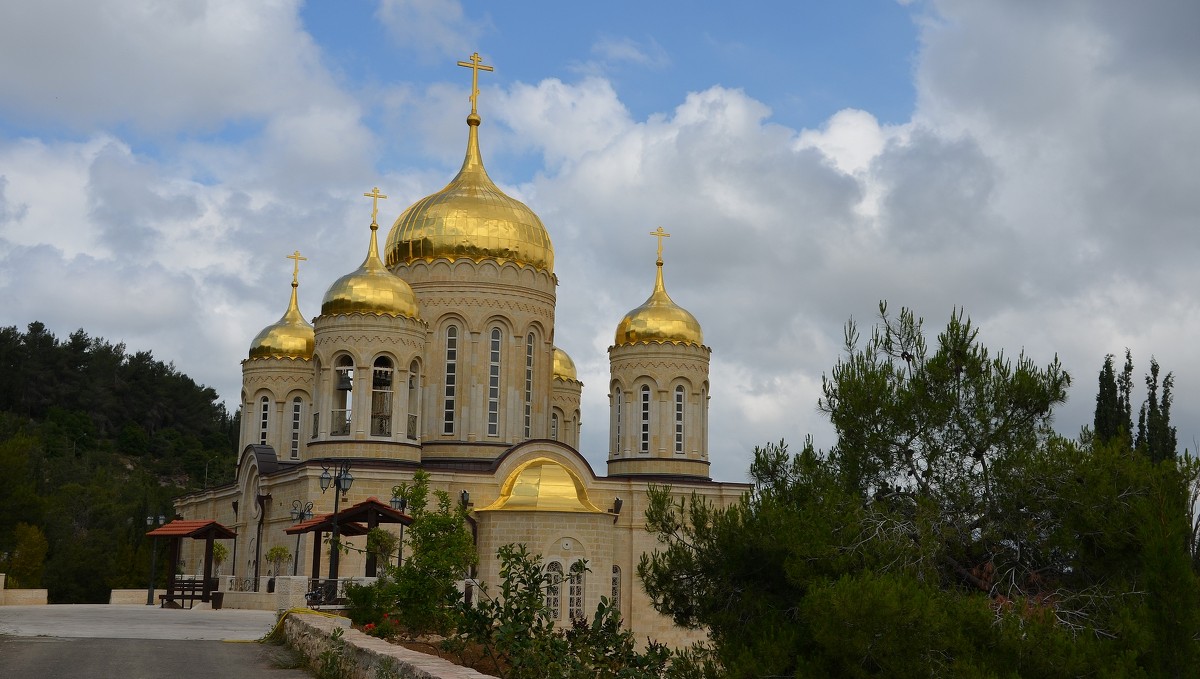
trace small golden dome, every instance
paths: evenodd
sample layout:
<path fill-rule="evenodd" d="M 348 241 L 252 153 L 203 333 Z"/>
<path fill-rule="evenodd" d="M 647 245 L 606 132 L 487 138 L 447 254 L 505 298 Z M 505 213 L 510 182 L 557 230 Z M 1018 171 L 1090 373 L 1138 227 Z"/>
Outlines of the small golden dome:
<path fill-rule="evenodd" d="M 657 262 L 656 287 L 646 302 L 626 315 L 618 325 L 615 336 L 615 344 L 619 346 L 642 343 L 663 343 L 703 345 L 703 334 L 701 326 L 691 313 L 674 303 L 666 292 L 663 279 L 663 263 L 661 257 Z"/>
<path fill-rule="evenodd" d="M 590 501 L 582 480 L 572 471 L 559 462 L 545 457 L 539 457 L 522 464 L 508 476 L 501 488 L 500 495 L 495 502 L 479 511 L 547 511 L 597 513 L 605 513 Z"/>
<path fill-rule="evenodd" d="M 418 318 L 418 307 L 415 295 L 408 283 L 388 270 L 378 256 L 377 237 L 378 223 L 373 219 L 371 226 L 371 234 L 368 254 L 362 265 L 355 271 L 340 278 L 329 288 L 323 300 L 321 310 L 322 315 L 333 315 L 358 313 Z"/>
<path fill-rule="evenodd" d="M 554 252 L 549 236 L 539 217 L 523 203 L 504 194 L 490 179 L 485 171 L 479 148 L 478 135 L 479 116 L 473 112 L 468 118 L 469 132 L 467 152 L 461 169 L 444 189 L 418 201 L 401 214 L 390 230 L 385 249 L 388 266 L 421 260 L 432 261 L 436 258 L 511 261 L 553 273 Z"/>
<path fill-rule="evenodd" d="M 283 358 L 311 360 L 314 348 L 314 327 L 307 322 L 298 309 L 297 295 L 298 281 L 298 264 L 303 259 L 297 251 L 287 258 L 295 260 L 290 301 L 288 308 L 279 321 L 263 329 L 254 339 L 249 350 L 249 359 Z"/>
<path fill-rule="evenodd" d="M 576 368 L 572 360 L 566 352 L 556 346 L 554 349 L 553 370 L 553 378 L 569 381 L 578 381 Z"/>

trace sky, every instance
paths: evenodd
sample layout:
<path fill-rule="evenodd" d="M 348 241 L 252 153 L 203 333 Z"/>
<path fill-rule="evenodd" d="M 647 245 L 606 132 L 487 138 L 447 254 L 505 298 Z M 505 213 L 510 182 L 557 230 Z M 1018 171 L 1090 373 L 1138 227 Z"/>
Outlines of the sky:
<path fill-rule="evenodd" d="M 966 310 L 986 346 L 1045 365 L 1057 356 L 1073 378 L 1069 402 L 1056 412 L 1055 427 L 1070 437 L 1091 422 L 1099 370 L 1106 354 L 1132 351 L 1137 376 L 1147 373 L 1151 356 L 1175 376 L 1174 420 L 1181 445 L 1195 451 L 1200 434 L 1200 228 L 1200 4 L 1192 0 L 892 1 L 499 3 L 478 0 L 74 2 L 0 4 L 0 326 L 41 321 L 62 338 L 77 329 L 168 361 L 237 407 L 241 362 L 256 332 L 280 318 L 288 301 L 293 249 L 308 257 L 300 272 L 300 310 L 314 318 L 327 286 L 359 265 L 367 247 L 371 186 L 390 196 L 380 206 L 382 225 L 453 177 L 465 150 L 470 72 L 455 65 L 477 51 L 496 71 L 480 74 L 481 147 L 492 179 L 539 214 L 553 238 L 559 282 L 555 342 L 573 357 L 584 385 L 581 450 L 600 475 L 606 462 L 608 349 L 621 316 L 643 302 L 653 287 L 657 226 L 671 233 L 664 250 L 666 289 L 701 322 L 711 349 L 710 459 L 716 480 L 744 481 L 754 446 L 783 439 L 832 447 L 833 431 L 817 408 L 822 380 L 843 353 L 843 327 L 852 318 L 869 332 L 881 300 L 913 309 L 934 336 L 956 309 Z"/>

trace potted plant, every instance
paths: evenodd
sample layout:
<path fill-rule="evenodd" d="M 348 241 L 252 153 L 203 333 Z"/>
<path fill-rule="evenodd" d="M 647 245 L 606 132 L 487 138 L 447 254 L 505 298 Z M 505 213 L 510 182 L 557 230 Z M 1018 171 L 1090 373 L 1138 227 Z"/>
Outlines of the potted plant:
<path fill-rule="evenodd" d="M 212 560 L 215 568 L 214 576 L 219 576 L 222 564 L 228 557 L 228 548 L 223 544 L 219 542 L 213 542 Z"/>
<path fill-rule="evenodd" d="M 273 593 L 275 588 L 275 578 L 292 558 L 290 550 L 286 546 L 278 545 L 269 549 L 265 556 L 265 560 L 273 566 L 272 575 L 268 582 L 268 593 Z"/>

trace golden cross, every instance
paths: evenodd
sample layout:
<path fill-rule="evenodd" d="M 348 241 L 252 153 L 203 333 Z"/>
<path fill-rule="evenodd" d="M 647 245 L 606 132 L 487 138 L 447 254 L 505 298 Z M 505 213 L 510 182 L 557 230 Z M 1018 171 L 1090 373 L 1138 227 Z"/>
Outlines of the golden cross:
<path fill-rule="evenodd" d="M 663 238 L 670 237 L 671 234 L 667 233 L 660 225 L 654 232 L 650 232 L 650 235 L 657 237 L 658 241 L 657 255 L 659 264 L 662 262 Z"/>
<path fill-rule="evenodd" d="M 300 261 L 307 261 L 306 257 L 301 256 L 297 249 L 293 254 L 287 256 L 286 258 L 294 260 L 293 285 L 298 285 L 298 269 Z"/>
<path fill-rule="evenodd" d="M 387 195 L 381 194 L 378 187 L 374 187 L 372 192 L 364 193 L 364 197 L 370 197 L 373 199 L 372 220 L 372 224 L 377 224 L 378 202 L 379 199 L 387 199 Z"/>
<path fill-rule="evenodd" d="M 477 114 L 477 97 L 479 93 L 478 86 L 478 72 L 481 70 L 491 72 L 495 69 L 491 66 L 482 64 L 482 60 L 477 51 L 470 58 L 469 62 L 460 61 L 456 62 L 459 66 L 471 68 L 473 72 L 472 81 L 472 93 L 469 98 L 471 102 L 472 107 L 471 114 Z"/>

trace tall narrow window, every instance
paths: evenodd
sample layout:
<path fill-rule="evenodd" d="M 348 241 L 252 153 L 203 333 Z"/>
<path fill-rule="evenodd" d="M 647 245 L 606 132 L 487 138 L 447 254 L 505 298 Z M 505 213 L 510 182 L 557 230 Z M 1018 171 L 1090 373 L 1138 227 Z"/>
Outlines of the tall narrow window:
<path fill-rule="evenodd" d="M 268 438 L 270 405 L 268 397 L 264 396 L 260 400 L 260 428 L 259 445 L 266 445 Z"/>
<path fill-rule="evenodd" d="M 650 394 L 650 390 L 648 386 L 642 386 L 640 393 L 640 407 L 641 425 L 639 451 L 642 454 L 648 454 L 650 446 L 650 411 L 651 407 Z"/>
<path fill-rule="evenodd" d="M 611 605 L 613 609 L 620 613 L 621 607 L 621 568 L 617 565 L 613 565 L 612 570 Z"/>
<path fill-rule="evenodd" d="M 292 459 L 299 459 L 299 453 L 302 419 L 302 401 L 300 397 L 293 398 L 292 407 L 291 438 L 290 445 L 290 455 Z"/>
<path fill-rule="evenodd" d="M 455 425 L 455 410 L 458 339 L 458 328 L 452 325 L 446 328 L 446 348 L 443 434 L 453 434 Z"/>
<path fill-rule="evenodd" d="M 380 357 L 375 360 L 372 371 L 371 436 L 388 437 L 392 435 L 393 380 L 394 372 L 392 361 L 386 357 Z"/>
<path fill-rule="evenodd" d="M 353 398 L 354 365 L 353 360 L 350 356 L 343 355 L 338 359 L 335 370 L 334 392 L 333 405 L 331 411 L 330 434 L 334 436 L 347 436 L 350 432 Z"/>
<path fill-rule="evenodd" d="M 418 419 L 417 415 L 418 411 L 420 398 L 419 391 L 419 364 L 414 360 L 409 369 L 408 389 L 407 438 L 410 440 L 417 440 L 418 436 Z"/>
<path fill-rule="evenodd" d="M 614 404 L 615 414 L 613 450 L 613 457 L 620 457 L 621 453 L 622 431 L 623 395 L 621 387 L 617 387 L 614 392 Z"/>
<path fill-rule="evenodd" d="M 685 397 L 685 390 L 683 386 L 677 386 L 675 393 L 675 415 L 674 419 L 675 425 L 675 455 L 684 455 L 684 419 Z"/>
<path fill-rule="evenodd" d="M 494 328 L 490 333 L 488 400 L 488 436 L 499 436 L 499 410 L 500 388 L 501 350 L 501 339 L 502 335 L 500 329 Z"/>
<path fill-rule="evenodd" d="M 545 590 L 545 598 L 544 605 L 551 619 L 559 619 L 561 615 L 560 589 L 563 578 L 563 567 L 560 561 L 550 561 L 546 567 L 548 577 Z"/>
<path fill-rule="evenodd" d="M 560 440 L 559 439 L 559 417 L 557 413 L 551 413 L 551 438 L 556 441 Z"/>
<path fill-rule="evenodd" d="M 568 583 L 568 616 L 569 620 L 573 620 L 585 617 L 584 604 L 584 580 L 585 572 L 583 568 L 579 567 L 573 567 L 569 576 Z"/>
<path fill-rule="evenodd" d="M 524 437 L 527 439 L 531 437 L 532 423 L 533 376 L 534 342 L 534 335 L 531 333 L 527 335 L 526 342 L 525 388 L 524 397 Z"/>

